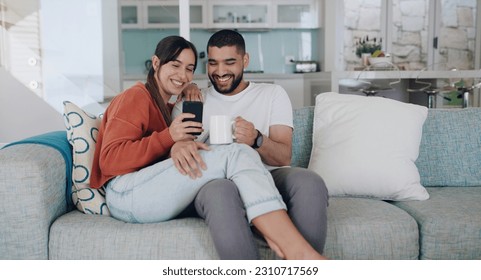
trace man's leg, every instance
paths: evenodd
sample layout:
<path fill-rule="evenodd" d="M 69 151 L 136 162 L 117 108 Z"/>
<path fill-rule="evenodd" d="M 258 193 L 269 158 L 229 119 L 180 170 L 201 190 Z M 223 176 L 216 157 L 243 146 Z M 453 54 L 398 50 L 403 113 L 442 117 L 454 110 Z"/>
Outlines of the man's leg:
<path fill-rule="evenodd" d="M 328 191 L 322 178 L 317 174 L 309 170 L 302 168 L 279 168 L 271 171 L 276 185 L 284 200 L 288 209 L 288 213 L 294 224 L 304 237 L 319 253 L 323 254 L 327 231 L 327 219 Z"/>
<path fill-rule="evenodd" d="M 204 185 L 200 190 L 195 200 L 195 208 L 200 217 L 204 219 L 208 226 L 220 259 L 259 259 L 259 253 L 249 224 L 247 220 L 244 205 L 240 197 L 237 187 L 232 181 L 225 179 L 215 179 Z"/>

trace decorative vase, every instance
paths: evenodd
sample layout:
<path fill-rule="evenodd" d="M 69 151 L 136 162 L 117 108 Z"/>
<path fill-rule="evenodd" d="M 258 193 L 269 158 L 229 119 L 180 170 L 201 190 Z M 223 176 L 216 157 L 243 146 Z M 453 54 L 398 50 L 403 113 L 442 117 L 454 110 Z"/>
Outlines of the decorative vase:
<path fill-rule="evenodd" d="M 369 57 L 372 55 L 369 53 L 362 53 L 361 56 L 361 62 L 362 66 L 368 66 L 369 64 Z"/>

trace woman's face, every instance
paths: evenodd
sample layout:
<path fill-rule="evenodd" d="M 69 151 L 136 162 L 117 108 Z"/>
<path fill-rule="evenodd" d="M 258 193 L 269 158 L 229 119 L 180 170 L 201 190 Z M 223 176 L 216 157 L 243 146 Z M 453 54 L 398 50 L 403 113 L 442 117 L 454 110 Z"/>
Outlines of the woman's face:
<path fill-rule="evenodd" d="M 160 92 L 164 97 L 168 97 L 181 94 L 184 88 L 192 81 L 194 72 L 195 58 L 194 52 L 190 49 L 183 49 L 176 60 L 171 61 L 159 67 L 161 61 L 154 55 L 152 59 L 155 72 L 155 78 L 159 87 Z"/>

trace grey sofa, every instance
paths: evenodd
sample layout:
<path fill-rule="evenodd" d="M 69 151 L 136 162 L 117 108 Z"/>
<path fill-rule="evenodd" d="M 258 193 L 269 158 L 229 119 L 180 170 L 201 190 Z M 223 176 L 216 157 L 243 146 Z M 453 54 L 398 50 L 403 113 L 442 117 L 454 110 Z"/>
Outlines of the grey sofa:
<path fill-rule="evenodd" d="M 430 194 L 430 199 L 425 201 L 392 202 L 356 197 L 331 197 L 328 212 L 328 232 L 324 255 L 334 259 L 481 259 L 481 109 L 470 108 L 461 110 L 430 109 L 424 125 L 419 157 L 416 163 L 421 175 L 421 181 Z M 218 259 L 207 227 L 201 219 L 188 218 L 153 224 L 129 224 L 104 216 L 84 214 L 68 207 L 65 202 L 66 192 L 65 160 L 57 150 L 44 145 L 32 144 L 21 144 L 0 149 L 0 259 Z M 293 140 L 293 166 L 308 166 L 312 141 L 313 106 L 295 110 L 295 132 Z M 271 259 L 276 257 L 261 239 L 257 241 L 263 259 Z"/>

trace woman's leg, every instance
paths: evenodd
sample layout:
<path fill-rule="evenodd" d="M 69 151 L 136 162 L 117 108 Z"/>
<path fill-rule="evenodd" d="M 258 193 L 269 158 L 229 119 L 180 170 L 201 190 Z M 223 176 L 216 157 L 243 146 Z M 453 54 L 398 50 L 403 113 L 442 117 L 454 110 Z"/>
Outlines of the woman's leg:
<path fill-rule="evenodd" d="M 212 146 L 211 151 L 199 151 L 207 165 L 207 170 L 203 170 L 202 177 L 194 179 L 180 174 L 170 159 L 158 163 L 135 172 L 117 177 L 108 184 L 106 198 L 108 206 L 113 216 L 124 221 L 144 223 L 165 221 L 173 218 L 180 214 L 194 199 L 201 187 L 206 183 L 214 179 L 227 178 L 235 182 L 239 190 L 249 220 L 264 213 L 286 208 L 281 196 L 275 186 L 271 175 L 264 167 L 257 153 L 249 147 L 243 144 L 231 144 L 233 145 Z"/>
<path fill-rule="evenodd" d="M 112 180 L 106 187 L 106 201 L 112 216 L 123 221 L 135 223 L 146 223 L 166 221 L 179 215 L 186 207 L 192 203 L 198 190 L 201 180 L 192 180 L 190 177 L 181 175 L 176 169 L 171 158 L 163 161 L 135 172 L 119 176 Z"/>

